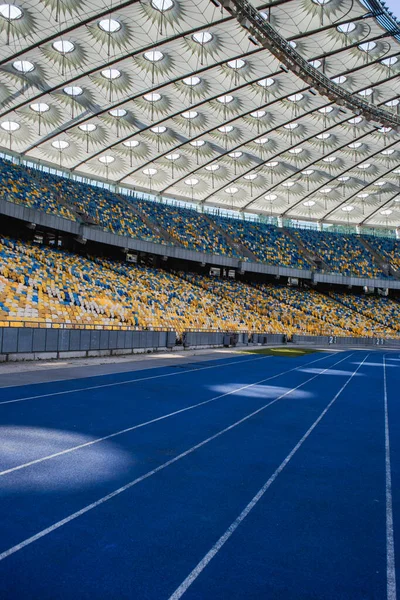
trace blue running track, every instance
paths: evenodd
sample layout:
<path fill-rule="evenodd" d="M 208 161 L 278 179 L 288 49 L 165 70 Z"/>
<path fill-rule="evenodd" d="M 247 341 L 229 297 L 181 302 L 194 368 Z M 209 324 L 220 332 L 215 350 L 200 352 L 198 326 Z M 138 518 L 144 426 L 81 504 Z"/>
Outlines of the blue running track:
<path fill-rule="evenodd" d="M 99 599 L 160 600 L 250 599 L 296 600 L 396 600 L 396 564 L 400 559 L 400 353 L 350 351 L 314 354 L 293 359 L 251 355 L 86 378 L 4 388 L 0 388 L 0 599 L 5 600 L 95 600 Z"/>

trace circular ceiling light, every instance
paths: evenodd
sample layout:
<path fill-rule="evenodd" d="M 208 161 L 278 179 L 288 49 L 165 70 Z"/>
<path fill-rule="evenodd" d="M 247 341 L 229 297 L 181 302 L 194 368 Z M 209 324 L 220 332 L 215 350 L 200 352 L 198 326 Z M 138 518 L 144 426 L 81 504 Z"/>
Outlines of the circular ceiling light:
<path fill-rule="evenodd" d="M 298 102 L 304 98 L 303 94 L 299 93 L 295 93 L 297 94 L 289 95 L 287 99 L 291 102 Z"/>
<path fill-rule="evenodd" d="M 321 133 L 316 136 L 317 138 L 323 140 L 327 139 L 332 135 L 329 133 Z"/>
<path fill-rule="evenodd" d="M 348 143 L 348 148 L 355 149 L 356 149 L 362 146 L 362 143 L 360 142 L 353 142 L 349 144 Z"/>
<path fill-rule="evenodd" d="M 117 69 L 111 68 L 113 69 L 106 69 L 101 71 L 101 75 L 106 79 L 112 80 L 115 79 L 119 78 L 121 76 L 121 72 Z"/>
<path fill-rule="evenodd" d="M 268 77 L 257 81 L 257 85 L 258 85 L 264 88 L 269 87 L 271 87 L 275 82 L 276 81 L 272 78 Z"/>
<path fill-rule="evenodd" d="M 369 163 L 364 163 L 360 165 L 358 165 L 358 168 L 363 170 L 367 169 L 372 165 Z"/>
<path fill-rule="evenodd" d="M 243 154 L 243 152 L 239 151 L 234 151 L 236 152 L 232 152 L 228 154 L 229 157 L 237 159 L 235 158 L 237 158 L 241 157 Z"/>
<path fill-rule="evenodd" d="M 192 35 L 192 39 L 196 42 L 203 45 L 209 42 L 213 39 L 213 37 L 211 33 L 207 31 L 202 31 L 204 32 L 197 32 Z"/>
<path fill-rule="evenodd" d="M 378 182 L 377 181 L 375 185 L 380 186 L 386 185 L 387 183 L 387 181 L 383 180 L 382 180 Z"/>
<path fill-rule="evenodd" d="M 217 98 L 217 101 L 223 104 L 227 104 L 233 101 L 233 96 L 229 95 L 224 95 Z"/>
<path fill-rule="evenodd" d="M 199 182 L 200 181 L 196 178 L 189 178 L 184 181 L 185 184 L 192 187 L 198 184 Z"/>
<path fill-rule="evenodd" d="M 327 156 L 329 157 L 324 157 L 323 160 L 325 162 L 329 162 L 327 163 L 333 162 L 337 160 L 337 157 L 335 156 Z"/>
<path fill-rule="evenodd" d="M 342 176 L 338 177 L 338 180 L 342 182 L 345 182 L 349 180 L 351 178 L 348 176 Z"/>
<path fill-rule="evenodd" d="M 313 169 L 310 169 L 302 171 L 302 174 L 308 176 L 314 173 L 314 170 Z"/>
<path fill-rule="evenodd" d="M 202 80 L 198 77 L 196 76 L 193 76 L 185 78 L 182 80 L 184 84 L 188 86 L 193 86 L 191 87 L 198 85 L 201 81 Z"/>
<path fill-rule="evenodd" d="M 310 200 L 303 202 L 303 205 L 307 207 L 310 207 L 315 205 L 315 201 L 311 200 Z"/>
<path fill-rule="evenodd" d="M 394 99 L 386 102 L 385 105 L 389 107 L 395 107 L 399 105 L 400 101 L 399 99 Z"/>
<path fill-rule="evenodd" d="M 303 150 L 303 148 L 291 148 L 293 149 L 289 149 L 289 153 L 294 154 L 300 154 Z"/>
<path fill-rule="evenodd" d="M 309 63 L 313 68 L 317 69 L 321 66 L 322 62 L 320 60 L 316 59 L 315 60 L 311 60 Z"/>
<path fill-rule="evenodd" d="M 294 50 L 297 46 L 297 43 L 294 41 L 289 41 L 289 46 L 291 46 Z"/>
<path fill-rule="evenodd" d="M 381 152 L 382 155 L 391 155 L 396 151 L 393 149 L 386 149 Z"/>
<path fill-rule="evenodd" d="M 356 116 L 348 120 L 348 123 L 354 125 L 356 125 L 362 122 L 363 120 L 364 119 L 360 116 Z"/>
<path fill-rule="evenodd" d="M 146 101 L 154 103 L 155 102 L 159 101 L 161 98 L 161 94 L 160 94 L 156 92 L 150 92 L 152 93 L 145 94 L 143 97 Z"/>
<path fill-rule="evenodd" d="M 273 201 L 277 199 L 277 195 L 275 194 L 268 194 L 264 196 L 264 199 L 268 201 Z"/>
<path fill-rule="evenodd" d="M 346 82 L 347 81 L 347 77 L 343 75 L 340 75 L 340 76 L 333 78 L 332 81 L 333 82 L 337 84 L 342 84 Z"/>
<path fill-rule="evenodd" d="M 227 65 L 228 67 L 233 69 L 238 70 L 244 67 L 246 63 L 246 61 L 242 59 L 237 59 L 229 61 L 228 60 Z"/>
<path fill-rule="evenodd" d="M 108 165 L 115 161 L 115 159 L 113 156 L 109 155 L 106 155 L 98 158 L 99 162 L 104 163 L 102 164 Z"/>
<path fill-rule="evenodd" d="M 376 47 L 376 42 L 372 41 L 368 41 L 370 42 L 365 42 L 361 44 L 360 43 L 358 47 L 361 51 L 365 52 L 368 52 L 372 50 Z"/>
<path fill-rule="evenodd" d="M 279 165 L 278 161 L 273 161 L 266 163 L 266 167 L 274 168 Z"/>
<path fill-rule="evenodd" d="M 312 0 L 314 4 L 316 4 L 322 6 L 327 4 L 332 0 Z"/>
<path fill-rule="evenodd" d="M 78 96 L 82 94 L 83 93 L 83 89 L 81 87 L 77 86 L 68 86 L 63 89 L 64 93 L 70 96 Z"/>
<path fill-rule="evenodd" d="M 385 133 L 384 134 L 389 132 L 393 129 L 390 127 L 382 127 L 377 130 L 381 133 Z"/>
<path fill-rule="evenodd" d="M 127 113 L 128 112 L 124 109 L 120 109 L 113 109 L 109 111 L 109 113 L 111 116 L 118 117 L 122 117 L 126 115 Z"/>
<path fill-rule="evenodd" d="M 219 169 L 221 167 L 217 164 L 211 164 L 213 165 L 209 165 L 205 167 L 206 170 L 211 171 L 215 171 Z"/>
<path fill-rule="evenodd" d="M 239 191 L 237 187 L 229 187 L 225 189 L 225 191 L 227 194 L 231 194 L 231 195 L 235 194 Z"/>
<path fill-rule="evenodd" d="M 173 0 L 151 0 L 151 5 L 152 7 L 160 12 L 164 12 L 170 9 L 174 6 L 174 4 Z"/>
<path fill-rule="evenodd" d="M 12 121 L 4 121 L 0 123 L 0 126 L 1 128 L 9 133 L 11 133 L 18 130 L 20 127 L 19 123 Z"/>
<path fill-rule="evenodd" d="M 167 129 L 165 126 L 161 126 L 155 126 L 151 128 L 151 130 L 153 133 L 160 134 L 165 133 Z"/>
<path fill-rule="evenodd" d="M 362 90 L 358 92 L 359 95 L 363 97 L 365 97 L 369 96 L 373 94 L 373 90 L 372 88 L 369 88 Z"/>
<path fill-rule="evenodd" d="M 326 106 L 321 108 L 317 110 L 322 114 L 327 114 L 331 113 L 334 109 L 332 106 Z"/>
<path fill-rule="evenodd" d="M 252 181 L 252 180 L 256 179 L 258 175 L 254 173 L 252 173 L 244 175 L 244 179 Z"/>
<path fill-rule="evenodd" d="M 69 147 L 70 144 L 67 141 L 63 140 L 54 140 L 51 145 L 58 150 L 63 150 Z"/>
<path fill-rule="evenodd" d="M 129 140 L 122 142 L 124 146 L 125 146 L 129 148 L 137 147 L 139 145 L 139 141 L 135 140 Z"/>
<path fill-rule="evenodd" d="M 345 206 L 340 209 L 345 212 L 350 212 L 355 209 L 354 208 L 352 205 L 347 205 L 349 206 Z"/>
<path fill-rule="evenodd" d="M 49 109 L 50 108 L 48 104 L 44 103 L 34 103 L 30 105 L 31 110 L 35 111 L 33 112 L 42 113 L 47 112 Z"/>
<path fill-rule="evenodd" d="M 258 119 L 264 117 L 266 115 L 266 111 L 264 110 L 258 110 L 253 112 L 252 113 L 251 111 L 250 116 Z"/>
<path fill-rule="evenodd" d="M 180 154 L 178 153 L 173 153 L 166 155 L 166 159 L 172 161 L 174 161 L 180 158 Z"/>
<path fill-rule="evenodd" d="M 386 58 L 380 61 L 381 63 L 382 64 L 389 67 L 397 63 L 398 62 L 398 58 L 395 56 L 391 56 L 393 57 Z"/>
<path fill-rule="evenodd" d="M 29 61 L 23 60 L 18 60 L 13 62 L 13 66 L 15 70 L 24 74 L 31 72 L 35 69 L 35 68 L 34 64 Z"/>
<path fill-rule="evenodd" d="M 362 199 L 364 199 L 368 197 L 369 195 L 369 193 L 361 193 L 356 196 Z"/>
<path fill-rule="evenodd" d="M 205 141 L 201 140 L 194 140 L 190 142 L 190 146 L 191 145 L 195 147 L 200 147 L 204 145 L 205 145 Z"/>
<path fill-rule="evenodd" d="M 347 34 L 355 30 L 356 28 L 356 24 L 351 22 L 343 24 L 337 26 L 337 30 L 341 33 Z"/>
<path fill-rule="evenodd" d="M 108 33 L 114 33 L 120 30 L 121 28 L 121 23 L 118 21 L 114 19 L 110 18 L 106 18 L 99 21 L 98 25 L 101 30 Z"/>
<path fill-rule="evenodd" d="M 225 125 L 218 128 L 218 130 L 222 133 L 226 134 L 232 131 L 233 130 L 233 126 L 231 125 Z"/>
<path fill-rule="evenodd" d="M 97 129 L 97 127 L 95 124 L 91 123 L 86 123 L 78 126 L 80 130 L 84 131 L 85 132 L 91 132 Z"/>
<path fill-rule="evenodd" d="M 393 211 L 389 209 L 385 209 L 385 210 L 380 211 L 382 215 L 386 215 L 384 216 L 392 214 Z"/>
<path fill-rule="evenodd" d="M 327 194 L 331 192 L 332 190 L 332 188 L 326 187 L 328 188 L 324 188 L 320 190 L 320 193 L 323 194 Z"/>
<path fill-rule="evenodd" d="M 198 116 L 198 112 L 196 111 L 190 110 L 192 111 L 186 111 L 182 113 L 182 117 L 186 119 L 193 119 L 197 117 Z"/>
<path fill-rule="evenodd" d="M 299 125 L 298 123 L 292 122 L 294 123 L 289 123 L 284 125 L 284 128 L 287 129 L 292 130 L 298 127 Z"/>
<path fill-rule="evenodd" d="M 164 55 L 161 51 L 157 50 L 152 50 L 154 51 L 149 51 L 144 53 L 144 55 L 145 59 L 151 62 L 157 62 L 163 59 Z"/>
<path fill-rule="evenodd" d="M 291 181 L 287 181 L 282 183 L 282 186 L 285 187 L 289 188 L 295 185 L 295 183 Z"/>
<path fill-rule="evenodd" d="M 254 142 L 260 145 L 264 145 L 264 144 L 268 143 L 269 139 L 270 138 L 265 137 L 261 137 L 254 140 Z"/>
<path fill-rule="evenodd" d="M 71 42 L 67 40 L 58 40 L 54 42 L 53 41 L 52 47 L 58 52 L 62 54 L 67 54 L 71 52 L 75 49 L 75 45 Z"/>
<path fill-rule="evenodd" d="M 143 174 L 144 174 L 151 177 L 157 173 L 157 169 L 155 168 L 150 168 L 152 167 L 143 169 Z"/>
<path fill-rule="evenodd" d="M 23 13 L 22 14 L 22 10 L 15 5 L 11 4 L 1 4 L 0 7 L 0 15 L 6 19 L 12 21 L 10 20 L 15 20 L 21 18 Z"/>

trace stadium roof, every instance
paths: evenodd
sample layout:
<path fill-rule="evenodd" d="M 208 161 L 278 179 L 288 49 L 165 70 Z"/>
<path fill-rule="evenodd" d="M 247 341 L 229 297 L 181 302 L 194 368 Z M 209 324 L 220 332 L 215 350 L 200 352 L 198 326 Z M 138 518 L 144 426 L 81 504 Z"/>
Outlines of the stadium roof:
<path fill-rule="evenodd" d="M 34 159 L 41 159 L 86 175 L 164 195 L 231 209 L 294 218 L 379 226 L 400 226 L 400 25 L 380 0 L 273 0 L 267 4 L 250 4 L 245 0 L 223 0 L 223 6 L 215 0 L 153 0 L 116 2 L 113 7 L 99 0 L 20 0 L 12 4 L 0 4 L 0 145 Z"/>

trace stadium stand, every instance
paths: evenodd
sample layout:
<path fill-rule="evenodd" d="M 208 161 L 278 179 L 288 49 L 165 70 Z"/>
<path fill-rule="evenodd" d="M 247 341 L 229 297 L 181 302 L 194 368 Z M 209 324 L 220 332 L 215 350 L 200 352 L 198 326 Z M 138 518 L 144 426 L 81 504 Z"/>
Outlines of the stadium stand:
<path fill-rule="evenodd" d="M 302 269 L 308 269 L 311 267 L 306 260 L 301 254 L 298 247 L 293 243 L 291 239 L 275 226 L 262 223 L 217 216 L 211 217 L 232 237 L 234 241 L 244 245 L 259 261 L 274 265 L 279 265 Z"/>
<path fill-rule="evenodd" d="M 299 238 L 305 246 L 325 263 L 331 272 L 350 276 L 386 278 L 386 275 L 374 263 L 372 257 L 356 236 L 338 233 L 322 232 L 298 229 L 300 230 L 293 230 L 293 234 Z"/>
<path fill-rule="evenodd" d="M 369 236 L 368 239 L 369 244 L 395 269 L 400 271 L 400 241 L 398 240 L 386 238 L 380 238 Z"/>
<path fill-rule="evenodd" d="M 56 191 L 52 185 L 47 184 L 38 171 L 19 166 L 7 161 L 0 160 L 0 197 L 4 198 L 9 201 L 68 219 L 74 221 L 76 220 L 74 213 L 64 204 L 60 202 Z"/>
<path fill-rule="evenodd" d="M 37 171 L 23 167 L 4 161 L 0 161 L 0 192 L 7 200 L 75 221 L 77 215 L 85 221 L 117 234 L 149 241 L 156 241 L 163 244 L 163 239 L 150 230 L 140 217 L 132 211 L 128 207 L 117 195 L 107 190 L 70 180 L 47 173 Z"/>
<path fill-rule="evenodd" d="M 219 224 L 222 229 L 226 230 L 235 242 L 242 244 L 260 261 L 273 265 L 282 265 L 286 267 L 291 267 L 299 269 L 309 269 L 310 266 L 304 257 L 300 254 L 299 249 L 292 241 L 291 239 L 275 226 L 256 222 L 217 216 L 212 217 Z"/>
<path fill-rule="evenodd" d="M 189 329 L 231 331 L 262 331 L 272 333 L 323 335 L 347 335 L 392 337 L 400 332 L 400 305 L 385 298 L 332 293 L 330 297 L 312 290 L 262 284 L 257 287 L 236 280 L 213 278 L 198 274 L 181 272 L 173 274 L 163 270 L 101 258 L 87 258 L 65 251 L 2 237 L 0 241 L 0 317 L 3 322 L 46 324 L 50 326 L 72 325 L 113 327 L 154 328 L 169 327 L 180 333 Z"/>
<path fill-rule="evenodd" d="M 215 296 L 165 271 L 135 266 L 104 259 L 89 259 L 63 251 L 51 249 L 2 237 L 0 252 L 0 314 L 3 321 L 46 323 L 50 326 L 74 324 L 89 326 L 124 326 L 144 328 L 170 327 L 179 332 L 189 328 L 202 329 L 232 330 L 261 328 L 260 314 L 250 309 L 244 313 L 238 305 Z"/>
<path fill-rule="evenodd" d="M 297 309 L 307 316 L 311 316 L 326 323 L 328 329 L 333 326 L 340 329 L 342 333 L 333 335 L 351 335 L 359 337 L 369 336 L 394 337 L 396 329 L 391 326 L 391 321 L 377 321 L 370 315 L 359 310 L 357 303 L 350 302 L 346 303 L 333 295 L 329 296 L 312 289 L 266 285 L 261 285 L 261 290 L 281 303 Z M 375 297 L 377 306 L 381 304 L 382 298 Z M 355 298 L 350 295 L 342 294 L 344 298 Z M 309 332 L 313 335 L 318 335 L 318 330 Z"/>
<path fill-rule="evenodd" d="M 230 246 L 222 235 L 215 229 L 210 226 L 210 222 L 200 213 L 191 209 L 173 206 L 156 202 L 140 200 L 135 200 L 135 205 L 153 222 L 160 225 L 170 234 L 177 244 L 182 246 L 188 249 L 229 256 L 237 256 L 236 251 Z"/>
<path fill-rule="evenodd" d="M 400 303 L 385 297 L 380 297 L 373 295 L 360 295 L 335 292 L 330 292 L 330 297 L 344 306 L 349 308 L 356 313 L 366 317 L 373 322 L 380 324 L 380 330 L 383 325 L 385 329 L 400 332 Z"/>

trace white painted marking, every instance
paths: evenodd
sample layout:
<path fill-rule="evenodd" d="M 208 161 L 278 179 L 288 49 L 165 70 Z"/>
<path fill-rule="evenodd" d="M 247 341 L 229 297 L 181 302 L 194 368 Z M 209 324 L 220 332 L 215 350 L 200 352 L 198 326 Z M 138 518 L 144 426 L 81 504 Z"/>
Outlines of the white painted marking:
<path fill-rule="evenodd" d="M 102 437 L 66 449 L 10 468 L 0 472 L 0 477 L 14 472 L 55 458 L 75 451 L 110 439 L 115 437 L 152 424 L 169 418 L 174 416 L 210 403 L 243 390 L 276 378 L 296 370 L 302 370 L 305 365 L 301 365 L 253 383 L 241 387 L 226 393 L 214 397 L 205 401 L 194 404 L 189 406 L 161 416 L 112 433 Z M 311 364 L 329 358 L 329 355 L 312 361 L 306 364 Z"/>
<path fill-rule="evenodd" d="M 386 484 L 386 547 L 387 569 L 387 600 L 396 600 L 397 596 L 396 587 L 395 554 L 394 539 L 392 496 L 391 463 L 390 454 L 390 435 L 389 428 L 388 405 L 387 383 L 386 370 L 386 362 L 384 354 L 383 359 L 384 389 L 384 407 L 385 429 L 385 462 Z"/>
<path fill-rule="evenodd" d="M 1 561 L 51 533 L 56 530 L 108 501 L 173 464 L 182 459 L 241 424 L 258 414 L 284 397 L 325 373 L 331 368 L 327 367 L 326 369 L 317 374 L 295 387 L 282 394 L 278 397 L 232 424 L 166 462 L 107 495 L 75 512 L 16 545 L 6 550 L 0 554 L 0 561 Z M 333 365 L 335 366 L 353 355 L 348 355 Z"/>
<path fill-rule="evenodd" d="M 154 379 L 181 375 L 198 371 L 234 365 L 244 363 L 271 358 L 269 355 L 255 358 L 243 360 L 216 365 L 191 369 L 184 371 L 169 373 L 127 380 L 105 384 L 103 384 L 81 388 L 73 389 L 50 393 L 19 398 L 2 402 L 0 402 L 0 405 L 10 404 L 35 399 L 56 396 L 85 391 L 110 387 L 151 380 Z M 26 384 L 29 385 L 43 385 L 43 383 L 38 384 Z M 49 382 L 50 383 L 61 383 L 57 381 Z M 99 375 L 96 377 L 102 377 L 106 375 Z M 2 389 L 5 389 L 0 387 L 0 394 Z M 66 382 L 70 380 L 62 380 Z"/>
<path fill-rule="evenodd" d="M 339 391 L 329 403 L 291 451 L 281 463 L 271 476 L 247 505 L 240 514 L 231 524 L 225 532 L 170 597 L 169 600 L 179 600 L 201 573 L 229 539 L 270 487 L 283 470 L 320 422 L 333 404 L 341 394 L 356 373 L 363 364 L 369 355 L 367 355 L 348 379 Z"/>

